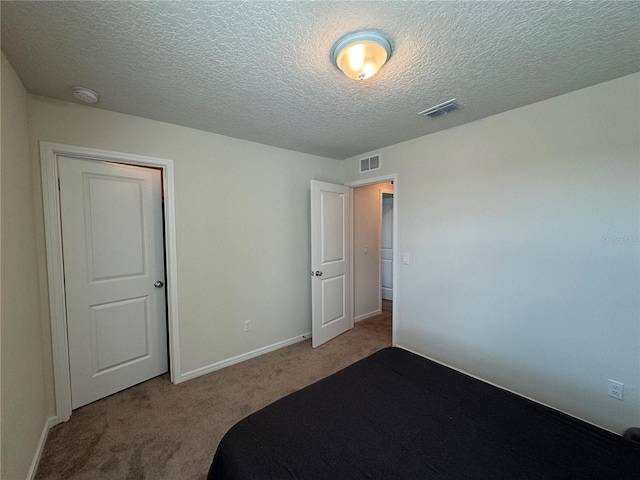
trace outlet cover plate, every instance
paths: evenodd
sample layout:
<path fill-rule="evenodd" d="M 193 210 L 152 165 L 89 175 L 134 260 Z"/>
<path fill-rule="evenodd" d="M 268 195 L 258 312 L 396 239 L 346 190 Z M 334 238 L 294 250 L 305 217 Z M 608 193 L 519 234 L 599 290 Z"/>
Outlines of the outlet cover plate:
<path fill-rule="evenodd" d="M 607 395 L 611 397 L 615 398 L 619 400 L 623 400 L 624 383 L 623 383 L 608 379 Z"/>

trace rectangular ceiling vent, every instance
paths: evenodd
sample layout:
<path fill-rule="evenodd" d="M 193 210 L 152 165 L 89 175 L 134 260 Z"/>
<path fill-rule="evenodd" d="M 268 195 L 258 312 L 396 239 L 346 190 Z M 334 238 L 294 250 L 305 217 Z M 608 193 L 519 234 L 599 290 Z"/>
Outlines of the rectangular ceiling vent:
<path fill-rule="evenodd" d="M 459 101 L 455 99 L 450 100 L 429 108 L 423 111 L 418 113 L 418 115 L 428 118 L 433 118 L 438 117 L 447 113 L 461 109 L 464 105 Z"/>
<path fill-rule="evenodd" d="M 366 172 L 368 171 L 380 169 L 380 154 L 377 154 L 370 157 L 361 159 L 360 162 L 360 173 Z"/>

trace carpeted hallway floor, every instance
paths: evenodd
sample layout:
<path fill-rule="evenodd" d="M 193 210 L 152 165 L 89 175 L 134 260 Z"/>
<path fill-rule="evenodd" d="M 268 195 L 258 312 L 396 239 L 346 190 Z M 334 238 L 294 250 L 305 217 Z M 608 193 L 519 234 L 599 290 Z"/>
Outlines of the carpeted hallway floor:
<path fill-rule="evenodd" d="M 69 421 L 55 427 L 50 431 L 36 477 L 40 480 L 50 479 L 73 480 L 84 479 L 161 480 L 204 479 L 219 441 L 230 427 L 245 416 L 288 394 L 335 372 L 380 349 L 391 345 L 391 303 L 384 301 L 383 314 L 356 324 L 355 328 L 318 348 L 312 349 L 310 340 L 305 341 L 177 385 L 172 385 L 166 374 L 76 410 Z"/>

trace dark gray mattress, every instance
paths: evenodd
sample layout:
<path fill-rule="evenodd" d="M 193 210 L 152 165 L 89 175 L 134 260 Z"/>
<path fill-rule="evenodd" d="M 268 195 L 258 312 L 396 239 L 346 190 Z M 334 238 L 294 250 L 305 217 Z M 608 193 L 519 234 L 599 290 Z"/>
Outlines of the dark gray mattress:
<path fill-rule="evenodd" d="M 387 348 L 272 404 L 240 421 L 225 436 L 218 447 L 207 480 L 264 479 L 633 479 L 640 480 L 640 444 L 631 441 L 398 348 Z"/>

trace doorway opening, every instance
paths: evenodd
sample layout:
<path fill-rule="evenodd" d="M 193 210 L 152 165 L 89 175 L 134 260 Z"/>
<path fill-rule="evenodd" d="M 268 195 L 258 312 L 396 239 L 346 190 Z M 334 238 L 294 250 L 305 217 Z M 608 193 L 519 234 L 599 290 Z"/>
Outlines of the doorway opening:
<path fill-rule="evenodd" d="M 382 312 L 389 311 L 392 315 L 393 287 L 393 193 L 388 193 L 382 192 L 382 198 L 381 205 L 382 209 L 381 218 L 381 294 Z"/>
<path fill-rule="evenodd" d="M 391 323 L 391 344 L 395 346 L 398 318 L 397 299 L 397 215 L 393 215 L 397 208 L 398 186 L 397 175 L 384 176 L 345 184 L 351 188 L 353 198 L 351 219 L 352 231 L 352 303 L 354 323 L 369 319 L 386 317 Z"/>

